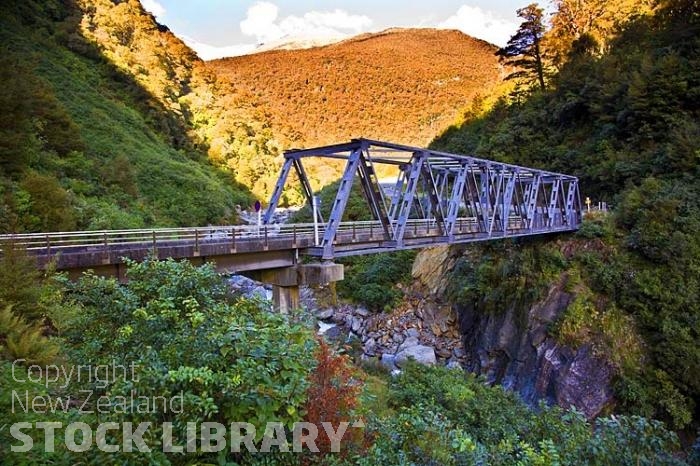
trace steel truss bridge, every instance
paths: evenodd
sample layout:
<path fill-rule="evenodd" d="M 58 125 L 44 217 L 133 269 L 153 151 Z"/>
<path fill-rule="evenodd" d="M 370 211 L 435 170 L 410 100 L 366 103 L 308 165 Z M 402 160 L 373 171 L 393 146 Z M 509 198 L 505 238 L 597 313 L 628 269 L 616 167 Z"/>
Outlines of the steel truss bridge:
<path fill-rule="evenodd" d="M 270 222 L 287 182 L 290 172 L 294 169 L 308 203 L 313 204 L 313 192 L 302 161 L 310 157 L 346 160 L 346 165 L 327 221 L 315 210 L 315 222 L 324 225 L 322 240 L 306 251 L 310 255 L 328 259 L 335 257 L 445 244 L 462 243 L 506 237 L 537 235 L 545 233 L 576 230 L 581 223 L 582 205 L 576 177 L 468 156 L 447 153 L 366 139 L 355 139 L 348 143 L 309 149 L 286 151 L 284 164 L 264 218 L 264 224 Z M 358 181 L 368 207 L 380 230 L 380 241 L 371 234 L 368 241 L 360 241 L 355 234 L 348 242 L 344 233 L 343 215 L 352 189 Z M 383 165 L 395 166 L 399 173 L 393 187 L 388 193 L 383 189 L 377 176 L 377 168 Z"/>
<path fill-rule="evenodd" d="M 88 269 L 101 273 L 123 276 L 123 257 L 139 260 L 151 255 L 161 258 L 188 259 L 197 263 L 212 261 L 220 271 L 233 272 L 279 269 L 296 266 L 304 255 L 328 261 L 338 257 L 448 244 L 464 243 L 509 237 L 529 236 L 577 230 L 581 222 L 582 210 L 577 177 L 492 161 L 471 156 L 459 155 L 367 139 L 354 139 L 349 143 L 285 152 L 282 170 L 260 225 L 215 226 L 196 228 L 121 230 L 0 235 L 0 243 L 12 242 L 34 254 L 41 268 L 51 261 L 57 269 L 77 272 Z M 273 224 L 273 216 L 293 169 L 309 204 L 313 203 L 313 193 L 303 162 L 312 157 L 345 161 L 345 168 L 327 220 L 318 211 L 312 224 Z M 359 186 L 374 221 L 343 222 L 345 209 L 354 185 Z M 391 166 L 398 174 L 390 189 L 385 190 L 377 175 L 377 167 Z"/>

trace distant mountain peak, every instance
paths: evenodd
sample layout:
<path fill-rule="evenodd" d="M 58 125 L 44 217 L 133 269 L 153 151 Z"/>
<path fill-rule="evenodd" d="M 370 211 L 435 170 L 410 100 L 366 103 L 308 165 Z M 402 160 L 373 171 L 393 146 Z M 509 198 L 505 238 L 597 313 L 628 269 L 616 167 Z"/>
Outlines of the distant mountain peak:
<path fill-rule="evenodd" d="M 313 48 L 328 45 L 346 40 L 349 36 L 342 34 L 335 35 L 287 35 L 277 40 L 261 44 L 252 53 L 258 53 L 275 50 L 297 50 Z"/>

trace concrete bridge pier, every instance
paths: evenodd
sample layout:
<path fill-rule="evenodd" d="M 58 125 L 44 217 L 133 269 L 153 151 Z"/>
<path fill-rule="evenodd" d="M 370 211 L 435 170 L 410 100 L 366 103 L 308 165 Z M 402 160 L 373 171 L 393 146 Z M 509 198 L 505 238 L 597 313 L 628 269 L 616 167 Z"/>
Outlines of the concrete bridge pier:
<path fill-rule="evenodd" d="M 260 271 L 256 279 L 273 286 L 273 303 L 275 310 L 285 314 L 291 310 L 299 307 L 299 285 L 325 285 L 329 283 L 339 281 L 344 278 L 344 272 L 343 265 L 330 262 L 299 264 L 294 266 Z"/>
<path fill-rule="evenodd" d="M 291 309 L 296 309 L 300 307 L 299 290 L 299 285 L 285 286 L 277 285 L 273 284 L 272 292 L 273 304 L 274 308 L 281 313 L 288 313 Z"/>

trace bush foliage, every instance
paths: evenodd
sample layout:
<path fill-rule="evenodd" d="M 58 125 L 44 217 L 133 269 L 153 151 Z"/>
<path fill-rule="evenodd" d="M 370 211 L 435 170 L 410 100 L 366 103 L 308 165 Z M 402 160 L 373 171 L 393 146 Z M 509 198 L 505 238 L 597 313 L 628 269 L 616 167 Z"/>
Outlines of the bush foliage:
<path fill-rule="evenodd" d="M 610 464 L 631 465 L 684 465 L 673 455 L 678 443 L 676 435 L 667 431 L 662 423 L 635 416 L 600 418 L 591 425 L 581 413 L 542 406 L 536 412 L 526 407 L 512 394 L 499 387 L 489 387 L 477 377 L 442 367 L 423 367 L 413 364 L 389 382 L 390 393 L 389 402 L 397 411 L 394 417 L 371 420 L 368 430 L 375 435 L 374 443 L 363 457 L 356 459 L 358 465 L 393 464 L 450 465 L 473 464 L 506 465 L 605 465 Z"/>

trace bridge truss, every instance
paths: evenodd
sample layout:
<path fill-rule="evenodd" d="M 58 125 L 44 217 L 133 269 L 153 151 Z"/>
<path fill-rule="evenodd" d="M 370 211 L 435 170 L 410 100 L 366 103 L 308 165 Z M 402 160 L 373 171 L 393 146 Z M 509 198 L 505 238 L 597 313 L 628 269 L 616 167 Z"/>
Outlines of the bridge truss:
<path fill-rule="evenodd" d="M 303 164 L 304 160 L 310 157 L 346 160 L 345 167 L 327 222 L 318 211 L 317 220 L 323 227 L 323 237 L 308 253 L 328 259 L 338 256 L 425 246 L 429 243 L 457 243 L 511 236 L 523 236 L 552 232 L 576 230 L 581 222 L 582 206 L 576 177 L 468 156 L 447 153 L 368 139 L 354 139 L 348 143 L 284 152 L 285 161 L 264 217 L 265 225 L 270 222 L 284 190 L 291 170 L 295 171 L 309 206 L 313 201 L 313 192 Z M 383 240 L 375 244 L 339 245 L 337 235 L 353 185 L 358 181 L 369 210 L 381 229 Z M 384 189 L 377 175 L 377 167 L 390 164 L 399 170 L 391 189 Z M 418 236 L 417 225 L 421 225 L 421 232 Z"/>

